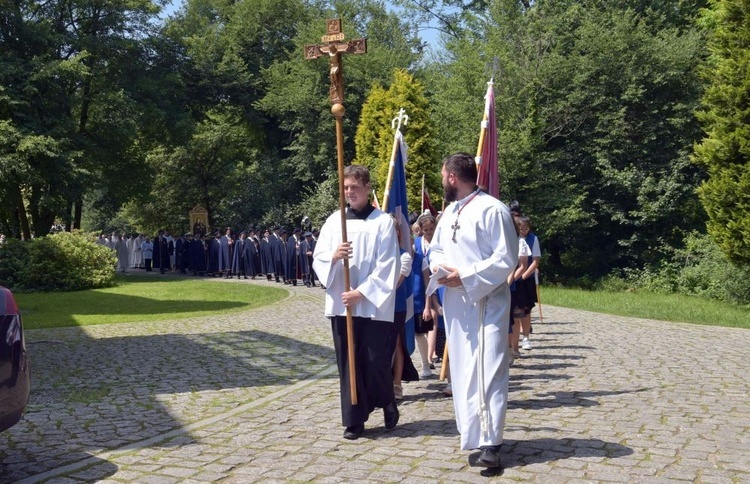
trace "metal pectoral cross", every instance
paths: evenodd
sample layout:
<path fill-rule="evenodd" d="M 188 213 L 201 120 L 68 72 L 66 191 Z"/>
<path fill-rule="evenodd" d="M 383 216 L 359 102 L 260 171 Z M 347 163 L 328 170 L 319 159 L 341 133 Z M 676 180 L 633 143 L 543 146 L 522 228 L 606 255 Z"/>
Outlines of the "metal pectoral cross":
<path fill-rule="evenodd" d="M 456 234 L 457 230 L 461 228 L 460 227 L 458 220 L 458 216 L 452 226 L 450 227 L 453 231 L 452 237 L 452 241 L 455 243 L 457 243 Z"/>

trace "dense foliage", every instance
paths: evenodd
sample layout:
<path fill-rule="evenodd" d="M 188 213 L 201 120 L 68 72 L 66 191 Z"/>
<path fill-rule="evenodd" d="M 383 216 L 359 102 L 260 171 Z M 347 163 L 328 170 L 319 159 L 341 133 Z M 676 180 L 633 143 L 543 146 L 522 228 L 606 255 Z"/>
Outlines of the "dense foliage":
<path fill-rule="evenodd" d="M 663 255 L 660 248 L 680 245 L 685 232 L 701 228 L 703 213 L 694 192 L 702 173 L 688 159 L 699 131 L 693 113 L 701 93 L 696 70 L 702 54 L 702 38 L 697 28 L 663 25 L 658 13 L 638 12 L 626 4 L 603 2 L 539 2 L 529 9 L 511 0 L 490 3 L 487 11 L 474 20 L 480 27 L 450 42 L 443 69 L 449 72 L 433 86 L 438 110 L 450 118 L 438 123 L 445 152 L 459 149 L 473 153 L 476 145 L 485 80 L 477 74 L 496 55 L 502 68 L 495 80 L 502 199 L 518 199 L 543 240 L 550 257 L 544 266 L 548 275 L 600 277 L 617 268 L 657 263 Z M 472 119 L 464 113 L 477 113 Z"/>
<path fill-rule="evenodd" d="M 750 284 L 746 284 L 750 276 L 750 266 L 737 266 L 728 262 L 713 239 L 707 234 L 692 233 L 687 236 L 685 247 L 675 250 L 665 259 L 659 267 L 639 269 L 627 269 L 621 274 L 615 274 L 593 285 L 603 289 L 616 290 L 640 288 L 659 293 L 677 293 L 701 297 L 746 306 L 750 305 Z"/>
<path fill-rule="evenodd" d="M 26 241 L 11 239 L 0 247 L 0 283 L 16 291 L 67 291 L 88 289 L 111 286 L 114 282 L 116 259 L 113 251 L 105 246 L 95 243 L 93 236 L 76 232 L 62 232 L 40 238 L 36 238 Z"/>
<path fill-rule="evenodd" d="M 750 265 L 750 0 L 728 0 L 714 3 L 712 10 L 706 12 L 704 20 L 711 28 L 712 34 L 708 45 L 711 53 L 704 72 L 709 84 L 703 98 L 703 109 L 698 113 L 707 136 L 696 147 L 696 160 L 708 168 L 709 179 L 700 186 L 699 195 L 709 217 L 708 230 L 729 259 Z"/>
<path fill-rule="evenodd" d="M 407 162 L 405 166 L 407 186 L 407 194 L 410 210 L 419 210 L 421 203 L 422 175 L 426 175 L 425 185 L 429 192 L 437 193 L 440 186 L 440 160 L 434 146 L 434 128 L 428 102 L 422 84 L 412 76 L 403 70 L 396 70 L 393 81 L 387 90 L 378 85 L 373 86 L 362 108 L 362 113 L 355 137 L 356 149 L 356 157 L 353 162 L 367 166 L 371 170 L 373 181 L 373 188 L 382 204 L 385 197 L 385 190 L 394 143 L 395 130 L 393 123 L 402 108 L 407 118 L 402 121 L 400 129 L 407 144 Z"/>
<path fill-rule="evenodd" d="M 299 0 L 186 0 L 180 10 L 165 20 L 159 19 L 160 0 L 24 1 L 0 3 L 0 233 L 27 239 L 45 235 L 53 224 L 102 231 L 186 231 L 188 211 L 198 204 L 208 209 L 211 227 L 280 223 L 295 226 L 306 215 L 318 226 L 337 205 L 335 130 L 328 97 L 329 59 L 304 60 L 303 45 L 321 42 L 326 18 L 341 17 L 347 39 L 367 37 L 368 54 L 344 56 L 345 107 L 344 128 L 345 162 L 362 161 L 374 167 L 378 188 L 392 139 L 390 121 L 402 106 L 411 117 L 404 131 L 411 161 L 407 167 L 411 202 L 416 204 L 423 174 L 439 207 L 439 159 L 454 151 L 476 151 L 487 80 L 494 77 L 502 199 L 518 199 L 543 243 L 545 276 L 559 280 L 592 280 L 640 268 L 658 272 L 672 264 L 672 256 L 706 228 L 737 264 L 748 265 L 748 77 L 747 0 L 710 3 L 704 0 L 597 0 L 527 1 L 397 0 L 399 11 L 376 0 L 303 1 Z M 428 22 L 441 30 L 440 50 L 427 51 L 416 29 Z"/>

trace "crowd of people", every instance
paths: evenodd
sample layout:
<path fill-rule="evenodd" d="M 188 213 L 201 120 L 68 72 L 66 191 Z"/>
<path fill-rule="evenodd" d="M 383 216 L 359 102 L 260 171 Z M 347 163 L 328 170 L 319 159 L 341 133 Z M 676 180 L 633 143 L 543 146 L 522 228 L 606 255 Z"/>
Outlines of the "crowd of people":
<path fill-rule="evenodd" d="M 264 230 L 254 227 L 236 234 L 229 228 L 222 234 L 217 230 L 212 234 L 188 233 L 175 238 L 165 231 L 161 231 L 153 238 L 139 234 L 120 234 L 117 230 L 109 236 L 101 234 L 96 241 L 116 252 L 118 273 L 139 268 L 149 272 L 158 270 L 163 274 L 172 270 L 197 276 L 252 279 L 263 277 L 277 282 L 296 286 L 300 280 L 306 286 L 315 288 L 317 278 L 311 267 L 312 257 L 318 234 L 317 230 L 307 231 L 297 228 L 289 231 L 279 226 Z"/>
<path fill-rule="evenodd" d="M 470 456 L 470 465 L 498 468 L 508 398 L 509 368 L 522 350 L 531 350 L 531 310 L 536 303 L 536 276 L 541 256 L 538 239 L 530 230 L 530 222 L 515 201 L 509 207 L 476 186 L 477 174 L 473 156 L 459 152 L 444 159 L 441 172 L 445 198 L 449 205 L 436 217 L 427 212 L 411 219 L 412 243 L 408 250 L 401 246 L 398 220 L 370 204 L 370 174 L 366 167 L 351 164 L 344 171 L 346 234 L 342 231 L 341 212 L 334 212 L 318 231 L 287 230 L 279 226 L 264 230 L 254 227 L 235 235 L 231 229 L 206 235 L 188 234 L 175 238 L 162 231 L 153 239 L 139 235 L 101 235 L 98 241 L 116 251 L 119 271 L 134 269 L 176 271 L 200 276 L 256 278 L 296 285 L 300 279 L 309 288 L 318 284 L 326 290 L 325 316 L 330 319 L 340 383 L 340 400 L 345 439 L 356 439 L 363 435 L 369 416 L 377 408 L 383 409 L 385 429 L 393 429 L 400 419 L 397 401 L 403 398 L 402 383 L 431 377 L 438 365 L 444 364 L 449 385 L 443 392 L 453 399 L 462 450 L 479 450 Z M 414 325 L 408 332 L 406 323 L 410 296 L 414 302 Z M 416 346 L 422 366 L 418 372 L 409 355 Z M 351 320 L 354 349 L 349 351 L 348 316 Z M 352 369 L 356 369 L 353 389 L 350 380 Z"/>
<path fill-rule="evenodd" d="M 476 186 L 477 173 L 473 156 L 459 152 L 444 159 L 441 173 L 446 202 L 452 202 L 437 218 L 427 213 L 418 217 L 412 226 L 413 244 L 410 252 L 399 248 L 397 222 L 373 206 L 367 198 L 371 190 L 369 172 L 364 166 L 350 165 L 344 171 L 346 234 L 342 232 L 340 211 L 335 212 L 324 223 L 314 251 L 313 267 L 326 289 L 325 316 L 330 318 L 340 382 L 340 400 L 345 439 L 362 437 L 370 415 L 377 407 L 383 410 L 385 429 L 392 429 L 399 421 L 398 400 L 403 397 L 402 381 L 430 377 L 440 359 L 443 345 L 448 347 L 447 374 L 453 399 L 462 450 L 479 450 L 468 458 L 471 465 L 490 468 L 500 468 L 500 453 L 508 396 L 509 367 L 518 353 L 519 336 L 522 350 L 531 350 L 531 309 L 536 301 L 534 282 L 540 256 L 538 239 L 530 232 L 530 220 L 521 214 L 517 204 L 510 208 Z M 414 299 L 414 340 L 420 354 L 421 370 L 418 374 L 405 352 L 403 290 L 406 284 Z M 352 318 L 353 350 L 349 349 L 347 316 Z M 350 384 L 352 368 L 356 374 L 354 389 Z"/>

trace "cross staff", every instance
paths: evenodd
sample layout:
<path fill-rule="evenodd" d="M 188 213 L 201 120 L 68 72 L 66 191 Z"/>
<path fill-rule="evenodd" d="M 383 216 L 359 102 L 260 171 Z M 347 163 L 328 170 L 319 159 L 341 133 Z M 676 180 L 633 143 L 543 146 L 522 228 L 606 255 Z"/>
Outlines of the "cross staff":
<path fill-rule="evenodd" d="M 343 117 L 345 110 L 343 103 L 344 97 L 342 59 L 342 54 L 365 54 L 367 49 L 366 39 L 358 39 L 344 42 L 345 37 L 341 27 L 341 19 L 330 19 L 326 21 L 327 33 L 321 40 L 326 44 L 320 45 L 316 44 L 304 46 L 305 59 L 315 59 L 323 55 L 328 55 L 330 59 L 330 84 L 329 93 L 332 106 L 331 110 L 335 120 L 337 147 L 337 154 L 339 185 L 339 202 L 343 243 L 347 243 L 346 216 L 346 204 L 344 192 L 344 182 Z M 351 308 L 347 307 L 346 321 L 350 392 L 352 405 L 357 405 L 355 353 L 354 342 L 352 312 Z M 345 292 L 350 291 L 350 276 L 348 259 L 344 259 Z"/>

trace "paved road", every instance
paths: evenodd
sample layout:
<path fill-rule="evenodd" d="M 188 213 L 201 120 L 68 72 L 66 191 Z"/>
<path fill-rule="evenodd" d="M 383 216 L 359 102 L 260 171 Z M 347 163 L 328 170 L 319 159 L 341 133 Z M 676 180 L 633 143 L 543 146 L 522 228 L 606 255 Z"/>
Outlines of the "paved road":
<path fill-rule="evenodd" d="M 0 482 L 284 482 L 478 482 L 516 480 L 540 482 L 750 482 L 750 331 L 676 324 L 611 316 L 544 306 L 544 323 L 535 323 L 534 348 L 513 366 L 503 459 L 506 468 L 500 476 L 488 477 L 467 465 L 468 452 L 459 450 L 451 400 L 442 396 L 443 383 L 434 378 L 405 385 L 399 426 L 391 432 L 384 431 L 382 413 L 374 412 L 363 438 L 351 442 L 341 438 L 338 386 L 328 322 L 322 317 L 323 290 L 291 287 L 289 298 L 271 306 L 238 314 L 157 323 L 108 325 L 27 332 L 28 344 L 33 360 L 32 402 L 22 422 L 0 436 Z"/>

